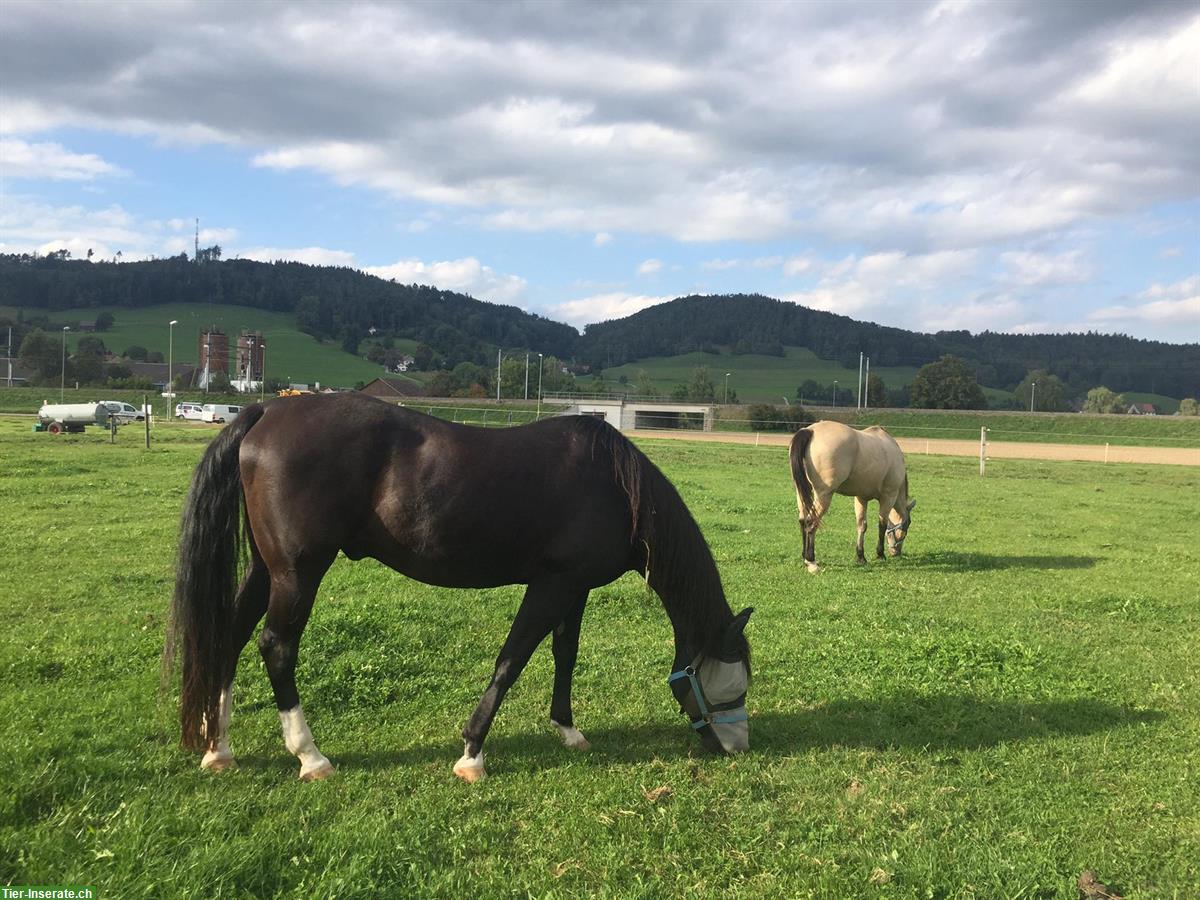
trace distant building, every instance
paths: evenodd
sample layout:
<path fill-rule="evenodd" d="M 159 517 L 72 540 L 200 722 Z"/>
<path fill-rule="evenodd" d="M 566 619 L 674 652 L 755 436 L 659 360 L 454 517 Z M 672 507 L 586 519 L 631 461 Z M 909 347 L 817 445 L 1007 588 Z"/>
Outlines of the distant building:
<path fill-rule="evenodd" d="M 228 338 L 221 329 L 211 328 L 198 333 L 198 369 L 200 373 L 198 387 L 207 387 L 212 377 L 219 372 L 229 377 L 229 347 Z"/>
<path fill-rule="evenodd" d="M 262 380 L 263 376 L 265 343 L 261 332 L 243 332 L 238 338 L 237 342 L 236 361 L 235 369 L 238 380 L 248 382 L 257 382 Z"/>
<path fill-rule="evenodd" d="M 1134 403 L 1128 408 L 1127 413 L 1131 415 L 1156 415 L 1156 408 L 1151 403 Z"/>
<path fill-rule="evenodd" d="M 407 397 L 423 396 L 425 392 L 424 387 L 413 380 L 382 377 L 375 379 L 364 386 L 360 392 L 383 399 L 394 400 Z"/>

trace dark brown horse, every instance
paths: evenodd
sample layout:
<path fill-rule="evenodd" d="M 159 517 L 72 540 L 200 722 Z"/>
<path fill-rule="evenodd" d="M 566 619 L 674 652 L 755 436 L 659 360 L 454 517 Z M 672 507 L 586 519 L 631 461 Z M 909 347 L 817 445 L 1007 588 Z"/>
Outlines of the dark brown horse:
<path fill-rule="evenodd" d="M 181 721 L 184 746 L 205 750 L 202 767 L 220 770 L 234 762 L 228 741 L 230 690 L 240 652 L 265 613 L 266 621 L 258 642 L 274 690 L 287 748 L 301 761 L 301 779 L 326 778 L 334 768 L 318 750 L 303 716 L 294 677 L 299 645 L 320 581 L 340 550 L 352 559 L 372 557 L 408 576 L 433 585 L 480 588 L 518 583 L 529 585 L 484 694 L 462 732 L 466 749 L 453 771 L 468 782 L 485 775 L 482 745 L 502 700 L 540 643 L 551 633 L 556 672 L 549 716 L 567 746 L 586 750 L 587 742 L 574 726 L 570 696 L 581 622 L 589 591 L 633 570 L 643 574 L 662 600 L 674 630 L 676 650 L 671 689 L 707 748 L 720 752 L 746 750 L 749 735 L 744 707 L 750 648 L 743 632 L 750 610 L 734 616 L 726 601 L 717 569 L 699 528 L 672 485 L 644 455 L 617 431 L 594 417 L 560 417 L 512 429 L 484 429 L 452 424 L 357 394 L 285 398 L 247 407 L 209 446 L 196 470 L 184 512 L 167 663 L 178 644 L 182 657 Z M 249 559 L 238 583 L 238 557 L 244 543 Z"/>

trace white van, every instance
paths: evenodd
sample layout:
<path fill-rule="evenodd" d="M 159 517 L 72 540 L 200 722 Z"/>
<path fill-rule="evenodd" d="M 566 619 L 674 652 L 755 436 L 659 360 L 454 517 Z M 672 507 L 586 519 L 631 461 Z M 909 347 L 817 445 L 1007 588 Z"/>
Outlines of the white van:
<path fill-rule="evenodd" d="M 202 410 L 201 421 L 208 423 L 225 423 L 231 421 L 237 417 L 243 407 L 220 404 L 204 404 Z"/>

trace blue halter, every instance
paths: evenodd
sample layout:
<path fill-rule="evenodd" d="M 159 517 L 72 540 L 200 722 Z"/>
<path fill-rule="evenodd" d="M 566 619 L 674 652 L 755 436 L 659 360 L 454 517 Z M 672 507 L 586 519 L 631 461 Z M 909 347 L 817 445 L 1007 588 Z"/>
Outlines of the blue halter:
<path fill-rule="evenodd" d="M 682 670 L 674 672 L 669 676 L 668 683 L 671 684 L 684 678 L 688 678 L 699 709 L 701 718 L 691 720 L 691 726 L 695 731 L 710 725 L 734 723 L 748 720 L 748 714 L 745 708 L 745 693 L 731 701 L 710 706 L 706 704 L 701 685 L 696 670 L 691 664 Z M 681 711 L 686 715 L 686 711 L 681 706 Z"/>

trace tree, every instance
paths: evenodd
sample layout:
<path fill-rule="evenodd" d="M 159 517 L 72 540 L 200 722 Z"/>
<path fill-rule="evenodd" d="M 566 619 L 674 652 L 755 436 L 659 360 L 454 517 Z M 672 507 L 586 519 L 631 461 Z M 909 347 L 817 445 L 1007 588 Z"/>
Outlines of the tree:
<path fill-rule="evenodd" d="M 984 409 L 987 405 L 985 396 L 972 371 L 963 359 L 947 354 L 936 362 L 927 364 L 920 369 L 912 382 L 910 393 L 912 406 L 920 408 L 951 409 Z"/>
<path fill-rule="evenodd" d="M 116 320 L 110 312 L 102 312 L 97 317 L 95 321 L 95 327 L 97 332 L 104 332 L 110 330 Z"/>
<path fill-rule="evenodd" d="M 37 372 L 44 377 L 58 372 L 62 364 L 61 355 L 61 345 L 39 328 L 35 328 L 26 335 L 20 346 L 19 355 L 22 365 Z"/>
<path fill-rule="evenodd" d="M 1033 406 L 1034 411 L 1058 411 L 1070 409 L 1066 399 L 1066 389 L 1061 380 L 1044 369 L 1030 370 L 1014 391 L 1014 396 L 1022 409 L 1029 410 Z M 1036 382 L 1036 390 L 1032 387 Z"/>
<path fill-rule="evenodd" d="M 139 361 L 147 361 L 148 351 L 145 347 L 138 345 L 133 345 L 125 349 L 122 355 L 126 358 Z"/>
<path fill-rule="evenodd" d="M 225 394 L 232 393 L 232 387 L 228 375 L 222 371 L 216 371 L 211 374 L 209 382 L 209 391 L 212 393 L 218 393 Z"/>
<path fill-rule="evenodd" d="M 692 378 L 688 386 L 688 399 L 695 402 L 716 402 L 716 392 L 715 387 L 709 375 L 707 367 L 702 366 L 696 368 L 693 372 Z"/>
<path fill-rule="evenodd" d="M 645 369 L 639 369 L 637 373 L 634 388 L 634 395 L 641 397 L 657 397 L 659 392 L 654 383 Z"/>
<path fill-rule="evenodd" d="M 99 355 L 88 352 L 79 352 L 71 358 L 70 374 L 72 379 L 83 384 L 98 384 L 103 383 L 105 376 L 105 367 Z"/>
<path fill-rule="evenodd" d="M 76 354 L 88 354 L 97 356 L 102 355 L 106 352 L 106 347 L 102 339 L 94 335 L 84 335 L 79 340 L 76 347 Z"/>
<path fill-rule="evenodd" d="M 888 399 L 886 385 L 882 378 L 876 374 L 871 374 L 868 378 L 866 405 L 869 407 L 884 407 L 888 406 Z"/>
<path fill-rule="evenodd" d="M 1180 416 L 1195 416 L 1200 415 L 1200 405 L 1195 398 L 1186 398 L 1180 401 L 1179 412 Z"/>
<path fill-rule="evenodd" d="M 166 362 L 164 355 L 161 351 L 149 351 L 147 354 L 146 361 L 152 363 L 161 363 Z"/>
<path fill-rule="evenodd" d="M 1083 405 L 1083 411 L 1091 413 L 1123 413 L 1127 408 L 1128 404 L 1123 394 L 1118 394 L 1103 386 L 1099 386 L 1089 390 Z"/>

